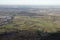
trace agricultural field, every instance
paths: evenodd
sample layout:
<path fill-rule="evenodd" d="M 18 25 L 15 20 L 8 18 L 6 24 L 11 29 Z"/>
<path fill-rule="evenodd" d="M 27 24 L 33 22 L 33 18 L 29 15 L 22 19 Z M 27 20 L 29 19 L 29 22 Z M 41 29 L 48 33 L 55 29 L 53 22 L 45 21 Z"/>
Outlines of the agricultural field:
<path fill-rule="evenodd" d="M 12 23 L 11 23 L 4 25 L 0 26 L 1 30 L 0 28 L 1 32 L 7 31 L 20 30 L 39 30 L 45 32 L 56 32 L 60 30 L 60 16 L 31 16 L 33 17 L 29 16 L 15 16 Z"/>
<path fill-rule="evenodd" d="M 9 5 L 3 6 L 0 5 L 0 40 L 60 40 L 60 8 L 54 8 L 57 7 L 57 6 L 30 6 L 32 5 L 28 6 L 29 5 L 24 6 L 20 5 L 21 6 L 16 5 L 14 6 L 10 5 L 9 7 Z M 58 6 L 58 7 L 59 7 L 60 6 Z"/>

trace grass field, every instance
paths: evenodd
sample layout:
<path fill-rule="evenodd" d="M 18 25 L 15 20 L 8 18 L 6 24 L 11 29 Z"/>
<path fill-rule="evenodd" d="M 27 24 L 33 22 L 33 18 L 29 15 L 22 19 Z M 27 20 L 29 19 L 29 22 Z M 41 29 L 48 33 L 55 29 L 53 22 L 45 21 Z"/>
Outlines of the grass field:
<path fill-rule="evenodd" d="M 60 16 L 31 16 L 33 17 L 25 16 L 15 16 L 14 20 L 13 18 L 13 23 L 8 24 L 1 26 L 0 25 L 1 30 L 0 28 L 1 31 L 0 32 L 8 31 L 12 31 L 13 30 L 9 30 L 7 29 L 11 29 L 24 30 L 38 30 L 46 32 L 54 32 L 59 31 L 60 27 Z"/>

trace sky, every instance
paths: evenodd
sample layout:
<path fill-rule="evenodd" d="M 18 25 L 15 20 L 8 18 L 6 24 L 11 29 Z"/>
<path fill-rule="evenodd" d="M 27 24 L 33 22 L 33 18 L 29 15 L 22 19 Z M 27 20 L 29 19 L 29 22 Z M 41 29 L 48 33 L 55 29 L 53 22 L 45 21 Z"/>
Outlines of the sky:
<path fill-rule="evenodd" d="M 0 5 L 60 5 L 60 0 L 0 0 Z"/>

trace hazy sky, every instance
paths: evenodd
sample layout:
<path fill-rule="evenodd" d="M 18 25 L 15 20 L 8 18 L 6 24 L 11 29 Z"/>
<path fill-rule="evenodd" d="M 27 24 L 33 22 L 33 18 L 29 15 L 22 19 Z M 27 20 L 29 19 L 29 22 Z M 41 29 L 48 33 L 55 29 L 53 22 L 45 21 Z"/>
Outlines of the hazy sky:
<path fill-rule="evenodd" d="M 6 5 L 60 5 L 60 0 L 0 0 L 0 5 L 3 5 L 1 4 Z"/>

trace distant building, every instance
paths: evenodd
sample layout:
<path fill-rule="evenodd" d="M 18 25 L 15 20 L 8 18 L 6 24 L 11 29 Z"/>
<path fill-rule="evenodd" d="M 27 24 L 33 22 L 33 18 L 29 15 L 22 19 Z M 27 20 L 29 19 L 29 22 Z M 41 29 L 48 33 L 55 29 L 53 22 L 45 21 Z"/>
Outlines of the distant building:
<path fill-rule="evenodd" d="M 0 25 L 4 24 L 11 23 L 13 18 L 12 16 L 0 16 Z"/>

